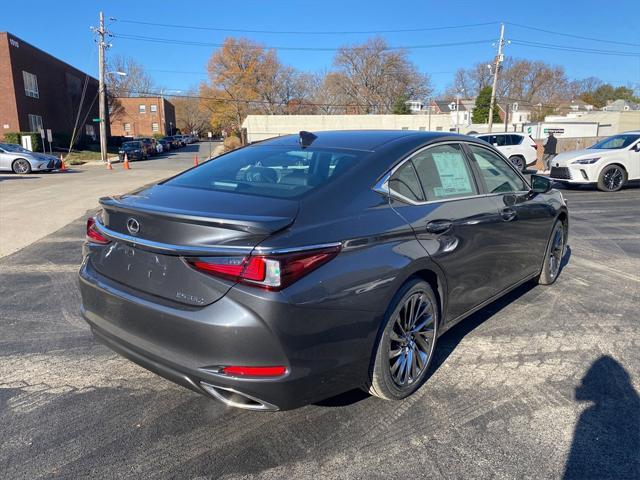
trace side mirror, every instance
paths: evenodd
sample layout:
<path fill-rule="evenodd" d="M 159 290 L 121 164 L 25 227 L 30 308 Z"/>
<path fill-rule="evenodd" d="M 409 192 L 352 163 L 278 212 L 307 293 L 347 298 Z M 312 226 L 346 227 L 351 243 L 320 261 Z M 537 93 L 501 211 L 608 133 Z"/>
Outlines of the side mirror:
<path fill-rule="evenodd" d="M 536 193 L 546 193 L 550 191 L 552 187 L 552 181 L 547 177 L 533 174 L 531 177 L 531 181 L 532 191 Z"/>

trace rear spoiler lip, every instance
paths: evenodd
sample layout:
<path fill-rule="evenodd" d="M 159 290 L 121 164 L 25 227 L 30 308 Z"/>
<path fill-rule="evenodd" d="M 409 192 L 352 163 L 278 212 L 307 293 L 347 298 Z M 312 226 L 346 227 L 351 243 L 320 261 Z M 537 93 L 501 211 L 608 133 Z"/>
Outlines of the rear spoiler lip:
<path fill-rule="evenodd" d="M 95 226 L 99 232 L 111 239 L 128 243 L 134 246 L 155 251 L 162 253 L 177 254 L 187 256 L 201 256 L 220 254 L 247 254 L 255 251 L 259 254 L 281 254 L 325 248 L 341 246 L 342 242 L 336 242 L 285 248 L 275 248 L 248 246 L 218 245 L 195 245 L 191 246 L 169 244 L 132 236 L 111 230 L 103 225 L 98 217 L 94 217 L 95 221 Z"/>
<path fill-rule="evenodd" d="M 297 216 L 297 210 L 296 214 L 290 217 L 272 216 L 247 216 L 235 214 L 231 215 L 218 214 L 214 217 L 203 214 L 198 214 L 188 213 L 182 210 L 178 210 L 165 207 L 157 208 L 150 205 L 143 206 L 139 205 L 132 206 L 124 205 L 117 199 L 113 197 L 104 197 L 99 200 L 100 205 L 107 208 L 133 214 L 134 216 L 136 212 L 152 214 L 161 217 L 178 220 L 183 222 L 211 226 L 221 227 L 253 234 L 262 234 L 269 235 L 292 224 Z"/>

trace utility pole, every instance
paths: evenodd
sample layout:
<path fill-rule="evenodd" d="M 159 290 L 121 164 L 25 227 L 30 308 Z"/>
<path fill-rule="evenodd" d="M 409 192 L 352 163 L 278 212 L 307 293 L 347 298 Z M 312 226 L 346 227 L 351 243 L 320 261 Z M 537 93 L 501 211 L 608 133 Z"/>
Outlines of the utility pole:
<path fill-rule="evenodd" d="M 504 23 L 501 23 L 500 28 L 500 38 L 498 44 L 498 51 L 495 62 L 495 66 L 492 90 L 491 95 L 491 99 L 489 111 L 488 128 L 488 133 L 492 133 L 493 119 L 494 105 L 495 101 L 498 77 L 500 66 L 503 60 L 504 32 Z"/>
<path fill-rule="evenodd" d="M 104 24 L 104 16 L 103 12 L 100 12 L 99 17 L 99 26 L 97 29 L 93 29 L 98 36 L 97 43 L 98 41 L 99 81 L 99 130 L 100 142 L 101 158 L 103 162 L 107 162 L 107 148 L 106 125 L 106 105 L 105 82 L 105 50 L 108 46 L 105 41 L 106 32 Z"/>

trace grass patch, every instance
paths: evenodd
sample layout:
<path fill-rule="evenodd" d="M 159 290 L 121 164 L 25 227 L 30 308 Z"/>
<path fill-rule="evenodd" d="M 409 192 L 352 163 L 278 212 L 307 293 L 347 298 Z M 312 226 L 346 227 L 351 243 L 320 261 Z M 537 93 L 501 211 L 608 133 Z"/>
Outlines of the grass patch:
<path fill-rule="evenodd" d="M 80 151 L 73 151 L 69 154 L 63 154 L 65 159 L 65 163 L 69 165 L 80 165 L 85 163 L 89 161 L 97 161 L 101 160 L 101 153 L 99 152 L 88 150 L 82 150 Z M 110 155 L 117 154 L 117 151 L 109 151 L 108 154 Z"/>

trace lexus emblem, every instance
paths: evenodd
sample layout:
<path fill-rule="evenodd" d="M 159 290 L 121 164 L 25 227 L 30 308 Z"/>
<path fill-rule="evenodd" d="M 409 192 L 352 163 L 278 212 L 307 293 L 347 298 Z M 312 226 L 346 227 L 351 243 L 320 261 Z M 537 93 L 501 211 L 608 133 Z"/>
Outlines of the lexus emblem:
<path fill-rule="evenodd" d="M 139 232 L 140 228 L 140 224 L 139 223 L 135 218 L 131 217 L 127 219 L 127 228 L 130 234 L 135 235 Z"/>

